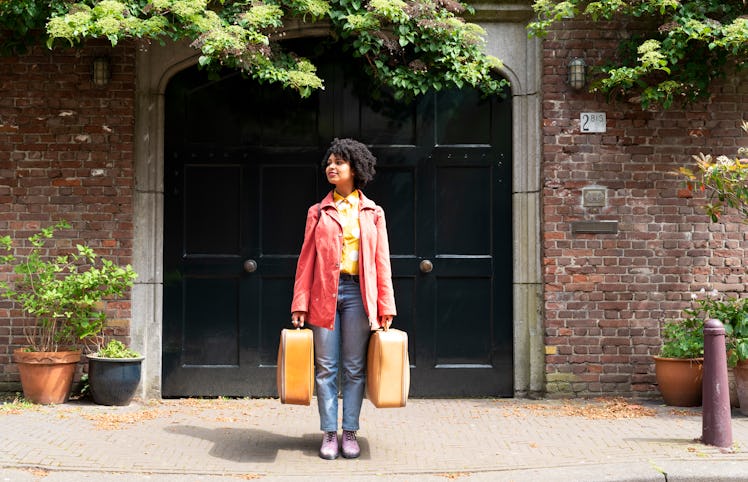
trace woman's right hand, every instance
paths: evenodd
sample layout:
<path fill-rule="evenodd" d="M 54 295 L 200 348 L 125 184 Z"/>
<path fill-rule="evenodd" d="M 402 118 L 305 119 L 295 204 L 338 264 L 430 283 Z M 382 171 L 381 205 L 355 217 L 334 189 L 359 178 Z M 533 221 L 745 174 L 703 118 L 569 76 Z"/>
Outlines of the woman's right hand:
<path fill-rule="evenodd" d="M 301 311 L 297 311 L 292 313 L 291 318 L 291 323 L 292 323 L 294 327 L 299 328 L 304 326 L 307 313 L 308 312 Z"/>

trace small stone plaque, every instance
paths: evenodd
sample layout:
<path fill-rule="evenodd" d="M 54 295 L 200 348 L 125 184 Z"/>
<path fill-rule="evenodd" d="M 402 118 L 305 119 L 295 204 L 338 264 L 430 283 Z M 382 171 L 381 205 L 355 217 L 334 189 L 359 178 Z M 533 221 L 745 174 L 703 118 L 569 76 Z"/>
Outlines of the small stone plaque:
<path fill-rule="evenodd" d="M 583 133 L 606 133 L 606 113 L 602 112 L 584 112 L 580 114 L 580 131 Z"/>

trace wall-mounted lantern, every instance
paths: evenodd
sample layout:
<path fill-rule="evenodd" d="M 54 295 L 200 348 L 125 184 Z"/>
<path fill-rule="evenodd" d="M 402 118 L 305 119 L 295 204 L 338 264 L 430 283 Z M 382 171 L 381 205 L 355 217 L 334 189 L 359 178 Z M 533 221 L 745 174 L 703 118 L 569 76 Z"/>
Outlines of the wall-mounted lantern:
<path fill-rule="evenodd" d="M 97 86 L 106 86 L 109 82 L 111 76 L 110 67 L 110 62 L 108 57 L 98 57 L 93 60 L 92 69 L 92 79 L 93 83 Z"/>
<path fill-rule="evenodd" d="M 569 86 L 576 90 L 582 89 L 586 83 L 586 64 L 583 58 L 575 57 L 570 60 L 567 67 L 567 82 Z"/>

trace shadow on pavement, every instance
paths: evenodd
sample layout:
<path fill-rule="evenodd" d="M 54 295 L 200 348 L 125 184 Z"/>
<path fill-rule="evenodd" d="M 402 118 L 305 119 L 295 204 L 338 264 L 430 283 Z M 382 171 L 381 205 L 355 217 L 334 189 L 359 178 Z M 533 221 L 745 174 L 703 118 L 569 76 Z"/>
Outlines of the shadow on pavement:
<path fill-rule="evenodd" d="M 208 455 L 222 459 L 240 463 L 274 463 L 280 451 L 291 451 L 300 452 L 303 456 L 317 458 L 321 437 L 320 433 L 305 434 L 301 437 L 290 437 L 262 430 L 230 427 L 211 429 L 199 426 L 185 425 L 173 425 L 163 429 L 168 433 L 187 436 L 213 443 Z M 368 442 L 364 437 L 358 437 L 361 448 L 361 459 L 370 459 Z"/>

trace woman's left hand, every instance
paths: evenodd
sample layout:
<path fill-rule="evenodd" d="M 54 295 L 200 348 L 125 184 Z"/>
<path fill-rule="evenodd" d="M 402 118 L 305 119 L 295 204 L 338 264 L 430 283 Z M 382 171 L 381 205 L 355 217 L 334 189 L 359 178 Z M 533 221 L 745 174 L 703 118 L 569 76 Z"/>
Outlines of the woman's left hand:
<path fill-rule="evenodd" d="M 392 315 L 383 315 L 379 317 L 379 323 L 381 327 L 383 327 L 385 331 L 389 329 L 392 323 L 393 317 Z"/>

